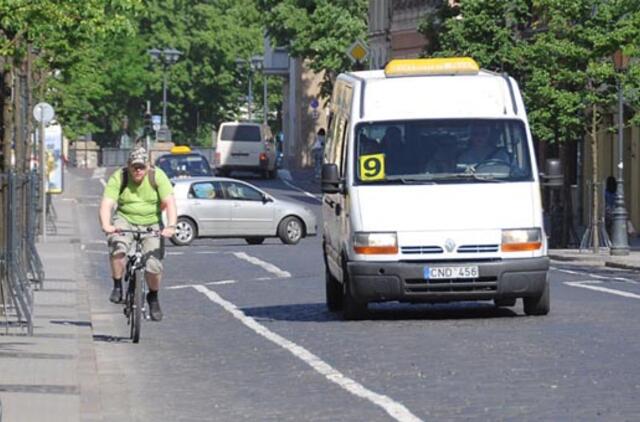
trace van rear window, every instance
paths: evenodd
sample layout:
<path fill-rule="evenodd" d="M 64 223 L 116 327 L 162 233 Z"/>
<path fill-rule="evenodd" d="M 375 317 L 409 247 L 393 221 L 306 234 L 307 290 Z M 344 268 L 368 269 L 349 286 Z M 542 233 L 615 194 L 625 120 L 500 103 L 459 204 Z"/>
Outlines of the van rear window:
<path fill-rule="evenodd" d="M 228 125 L 223 127 L 220 139 L 227 141 L 257 142 L 261 142 L 260 129 L 258 126 L 248 125 Z"/>

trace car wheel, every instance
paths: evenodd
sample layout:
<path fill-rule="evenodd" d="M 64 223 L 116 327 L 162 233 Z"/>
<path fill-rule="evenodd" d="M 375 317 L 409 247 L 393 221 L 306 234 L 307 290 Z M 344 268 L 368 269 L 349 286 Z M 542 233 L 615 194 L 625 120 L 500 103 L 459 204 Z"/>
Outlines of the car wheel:
<path fill-rule="evenodd" d="M 496 307 L 511 307 L 515 306 L 516 302 L 516 298 L 507 298 L 505 299 L 496 299 L 495 298 L 494 303 Z"/>
<path fill-rule="evenodd" d="M 341 310 L 343 306 L 342 297 L 342 287 L 338 280 L 330 273 L 329 269 L 325 267 L 325 277 L 326 297 L 326 301 L 327 307 L 329 311 L 334 312 Z"/>
<path fill-rule="evenodd" d="M 278 235 L 282 242 L 286 244 L 297 244 L 303 236 L 304 229 L 303 224 L 299 218 L 292 216 L 290 216 L 283 219 L 280 223 L 278 227 Z"/>
<path fill-rule="evenodd" d="M 194 222 L 189 219 L 181 216 L 178 220 L 176 228 L 176 233 L 170 239 L 173 244 L 179 246 L 186 246 L 190 244 L 196 237 L 197 233 L 197 229 Z"/>
<path fill-rule="evenodd" d="M 544 287 L 542 292 L 539 296 L 533 297 L 527 297 L 523 298 L 524 309 L 525 315 L 545 315 L 549 313 L 550 309 L 550 290 L 548 278 L 545 282 Z"/>
<path fill-rule="evenodd" d="M 248 237 L 250 238 L 245 238 L 245 240 L 248 244 L 253 245 L 258 245 L 263 243 L 265 239 L 264 237 Z"/>

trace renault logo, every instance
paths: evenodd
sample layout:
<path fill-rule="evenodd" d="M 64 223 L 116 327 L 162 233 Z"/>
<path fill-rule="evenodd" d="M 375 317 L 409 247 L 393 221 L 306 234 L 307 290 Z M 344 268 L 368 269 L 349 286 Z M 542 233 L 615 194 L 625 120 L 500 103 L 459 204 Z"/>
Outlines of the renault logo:
<path fill-rule="evenodd" d="M 445 247 L 446 251 L 450 253 L 453 252 L 456 246 L 455 242 L 451 239 L 447 239 L 445 242 Z"/>

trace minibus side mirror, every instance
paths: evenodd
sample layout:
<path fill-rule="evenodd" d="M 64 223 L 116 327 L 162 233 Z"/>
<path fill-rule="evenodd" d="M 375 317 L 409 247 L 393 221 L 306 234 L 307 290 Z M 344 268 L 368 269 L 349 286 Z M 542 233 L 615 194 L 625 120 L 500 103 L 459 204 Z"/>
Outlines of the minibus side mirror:
<path fill-rule="evenodd" d="M 323 193 L 327 193 L 331 194 L 340 192 L 340 181 L 337 164 L 330 163 L 332 164 L 323 164 L 321 170 L 321 188 Z"/>

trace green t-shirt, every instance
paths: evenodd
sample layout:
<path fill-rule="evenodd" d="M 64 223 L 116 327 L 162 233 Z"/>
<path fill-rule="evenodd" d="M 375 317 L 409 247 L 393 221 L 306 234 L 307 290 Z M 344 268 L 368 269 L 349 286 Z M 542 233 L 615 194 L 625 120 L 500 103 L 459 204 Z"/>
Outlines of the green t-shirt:
<path fill-rule="evenodd" d="M 156 167 L 155 170 L 155 179 L 157 186 L 157 192 L 151 184 L 147 174 L 140 185 L 136 185 L 131 176 L 129 174 L 127 187 L 119 194 L 122 181 L 122 171 L 120 168 L 111 175 L 106 185 L 103 196 L 112 200 L 118 204 L 117 213 L 132 224 L 139 225 L 147 225 L 159 223 L 161 219 L 161 215 L 160 202 L 173 193 L 173 188 L 170 181 L 165 173 L 161 169 Z"/>

